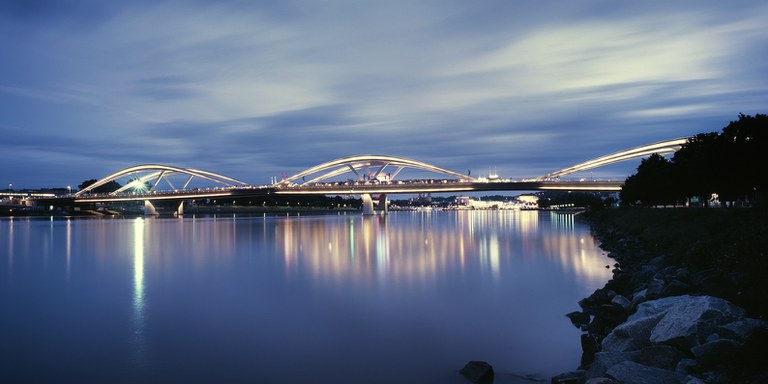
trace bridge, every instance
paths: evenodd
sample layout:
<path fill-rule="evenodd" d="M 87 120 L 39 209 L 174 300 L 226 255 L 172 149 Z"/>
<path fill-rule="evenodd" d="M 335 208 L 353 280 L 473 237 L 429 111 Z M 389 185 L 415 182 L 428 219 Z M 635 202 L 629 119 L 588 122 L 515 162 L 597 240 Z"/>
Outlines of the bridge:
<path fill-rule="evenodd" d="M 255 186 L 243 181 L 208 171 L 157 164 L 147 164 L 126 168 L 103 178 L 76 193 L 52 198 L 31 199 L 38 204 L 53 205 L 68 205 L 135 201 L 144 202 L 146 214 L 158 213 L 152 202 L 169 201 L 178 203 L 176 213 L 183 213 L 184 200 L 251 197 L 273 195 L 360 195 L 363 199 L 364 213 L 373 213 L 372 194 L 381 195 L 379 205 L 386 208 L 386 194 L 444 193 L 459 192 L 556 190 L 579 191 L 619 191 L 624 181 L 560 181 L 562 176 L 622 161 L 649 156 L 654 153 L 671 153 L 681 148 L 688 139 L 680 138 L 629 149 L 604 156 L 532 179 L 520 180 L 490 178 L 475 178 L 430 164 L 406 158 L 382 155 L 362 155 L 346 157 L 323 163 L 269 185 Z M 437 177 L 422 179 L 396 179 L 405 168 L 438 175 Z M 129 180 L 115 191 L 107 193 L 96 193 L 99 188 L 124 179 Z M 348 176 L 345 180 L 337 181 L 342 176 Z"/>

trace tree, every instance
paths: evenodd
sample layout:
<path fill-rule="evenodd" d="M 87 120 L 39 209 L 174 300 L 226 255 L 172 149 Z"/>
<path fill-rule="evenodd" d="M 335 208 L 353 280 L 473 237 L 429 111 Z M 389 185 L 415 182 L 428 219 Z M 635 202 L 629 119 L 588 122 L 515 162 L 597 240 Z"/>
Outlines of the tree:
<path fill-rule="evenodd" d="M 723 201 L 755 203 L 766 199 L 768 188 L 768 178 L 763 168 L 768 162 L 768 115 L 759 114 L 752 116 L 740 114 L 738 120 L 732 121 L 719 133 L 701 133 L 689 139 L 669 162 L 656 154 L 642 161 L 637 172 L 626 180 L 621 196 L 625 204 L 640 201 L 646 204 L 664 204 L 683 197 L 699 197 L 701 201 L 706 201 L 714 193 L 718 194 Z"/>
<path fill-rule="evenodd" d="M 671 162 L 664 157 L 658 154 L 652 154 L 649 158 L 643 159 L 637 169 L 637 173 L 631 176 L 626 180 L 623 188 L 620 194 L 621 200 L 627 203 L 632 204 L 638 201 L 645 205 L 653 205 L 674 203 L 677 199 L 677 195 L 678 187 L 673 176 L 673 166 Z"/>
<path fill-rule="evenodd" d="M 679 151 L 677 151 L 672 159 L 675 168 L 674 175 L 677 179 L 681 194 L 688 197 L 698 196 L 703 202 L 713 193 L 717 191 L 716 179 L 713 175 L 720 173 L 718 169 L 719 166 L 716 146 L 718 137 L 716 132 L 698 134 L 688 140 Z"/>
<path fill-rule="evenodd" d="M 105 184 L 97 187 L 92 190 L 92 193 L 109 193 L 117 190 L 122 186 L 117 182 L 113 180 Z M 81 191 L 86 188 L 97 182 L 97 179 L 89 179 L 84 181 L 78 185 L 78 189 Z"/>

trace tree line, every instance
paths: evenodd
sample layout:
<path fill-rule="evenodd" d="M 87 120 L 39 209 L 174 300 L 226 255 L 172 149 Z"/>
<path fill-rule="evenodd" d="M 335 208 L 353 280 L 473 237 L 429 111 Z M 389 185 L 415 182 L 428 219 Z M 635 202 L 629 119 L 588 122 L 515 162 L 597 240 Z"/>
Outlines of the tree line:
<path fill-rule="evenodd" d="M 717 200 L 731 206 L 765 206 L 768 176 L 764 167 L 768 166 L 768 115 L 758 114 L 751 116 L 739 114 L 738 120 L 730 122 L 721 132 L 701 133 L 691 138 L 669 159 L 655 153 L 641 162 L 636 173 L 627 178 L 620 195 L 623 204 L 632 205 L 661 205 L 695 203 L 705 206 Z"/>

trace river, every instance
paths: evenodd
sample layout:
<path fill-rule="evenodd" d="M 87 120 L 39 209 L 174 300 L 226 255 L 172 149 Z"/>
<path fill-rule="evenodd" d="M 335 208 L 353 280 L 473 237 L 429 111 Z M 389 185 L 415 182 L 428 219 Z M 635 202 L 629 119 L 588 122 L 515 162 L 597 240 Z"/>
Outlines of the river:
<path fill-rule="evenodd" d="M 305 216 L 249 216 L 235 215 L 129 218 L 0 218 L 0 382 L 58 382 L 313 383 L 465 383 L 458 371 L 469 360 L 484 360 L 494 365 L 498 383 L 526 382 L 518 377 L 534 374 L 548 382 L 551 375 L 577 368 L 581 355 L 579 332 L 563 314 L 578 309 L 577 302 L 610 279 L 609 259 L 599 248 L 587 225 L 570 215 L 531 211 L 425 211 L 393 212 L 386 216 L 363 216 L 358 213 Z"/>

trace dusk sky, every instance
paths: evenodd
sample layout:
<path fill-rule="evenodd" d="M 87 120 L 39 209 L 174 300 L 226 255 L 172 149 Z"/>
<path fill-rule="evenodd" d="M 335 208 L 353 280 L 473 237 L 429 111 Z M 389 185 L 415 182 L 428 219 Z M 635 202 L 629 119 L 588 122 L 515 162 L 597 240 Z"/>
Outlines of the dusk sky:
<path fill-rule="evenodd" d="M 257 184 L 267 184 L 272 176 L 297 173 L 309 167 L 336 158 L 360 154 L 381 154 L 408 157 L 478 177 L 493 169 L 502 177 L 534 177 L 612 152 L 654 142 L 721 129 L 740 114 L 768 113 L 768 3 L 764 1 L 377 1 L 82 1 L 4 0 L 0 7 L 0 186 L 66 187 L 137 164 L 156 163 L 210 170 Z M 593 171 L 596 176 L 628 175 L 639 161 Z"/>

